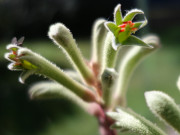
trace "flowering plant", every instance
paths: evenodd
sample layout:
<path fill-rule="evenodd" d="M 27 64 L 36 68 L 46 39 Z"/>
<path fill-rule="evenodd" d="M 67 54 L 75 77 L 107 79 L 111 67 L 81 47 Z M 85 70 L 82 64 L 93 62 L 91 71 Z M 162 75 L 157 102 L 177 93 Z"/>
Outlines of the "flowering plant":
<path fill-rule="evenodd" d="M 128 131 L 143 135 L 165 135 L 164 131 L 163 131 L 148 120 L 137 114 L 127 107 L 126 100 L 127 99 L 126 94 L 129 80 L 137 64 L 146 56 L 159 48 L 159 41 L 158 37 L 152 35 L 141 38 L 132 35 L 138 30 L 146 25 L 147 21 L 145 17 L 144 21 L 132 22 L 133 18 L 138 14 L 145 15 L 142 10 L 135 9 L 131 10 L 123 17 L 121 13 L 120 4 L 116 6 L 114 13 L 114 22 L 109 22 L 103 19 L 99 19 L 95 21 L 93 28 L 92 45 L 93 43 L 92 52 L 92 56 L 89 61 L 85 60 L 81 53 L 71 32 L 64 24 L 58 23 L 51 25 L 48 33 L 49 37 L 59 48 L 63 50 L 75 70 L 69 71 L 63 71 L 58 67 L 40 55 L 22 46 L 24 38 L 17 40 L 15 37 L 7 47 L 10 52 L 5 54 L 5 58 L 12 62 L 8 67 L 11 70 L 21 70 L 23 71 L 19 78 L 20 82 L 23 83 L 30 75 L 35 74 L 42 75 L 52 80 L 50 81 L 41 82 L 34 85 L 30 88 L 29 93 L 32 99 L 53 98 L 66 98 L 83 108 L 88 113 L 96 117 L 99 123 L 99 130 L 101 135 L 117 135 L 117 129 L 121 132 Z M 168 95 L 158 91 L 145 92 L 145 97 L 148 105 L 153 113 L 168 123 L 180 133 L 180 109 Z M 119 62 L 117 58 L 119 53 L 123 52 L 121 61 Z M 180 87 L 180 81 L 178 81 L 178 87 Z"/>

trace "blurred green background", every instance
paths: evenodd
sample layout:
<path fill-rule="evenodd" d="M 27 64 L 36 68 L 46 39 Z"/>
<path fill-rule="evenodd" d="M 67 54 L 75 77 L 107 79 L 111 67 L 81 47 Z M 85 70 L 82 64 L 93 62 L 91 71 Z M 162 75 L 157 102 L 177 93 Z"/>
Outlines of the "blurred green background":
<path fill-rule="evenodd" d="M 8 70 L 7 67 L 8 62 L 4 59 L 5 47 L 15 35 L 18 38 L 25 36 L 25 41 L 23 45 L 41 54 L 59 66 L 63 69 L 72 68 L 60 49 L 59 51 L 56 46 L 47 38 L 47 33 L 49 25 L 56 22 L 61 22 L 71 29 L 83 54 L 87 58 L 89 58 L 91 44 L 90 40 L 91 26 L 96 18 L 103 17 L 111 21 L 113 17 L 112 15 L 114 7 L 121 2 L 123 11 L 137 7 L 144 10 L 149 21 L 149 24 L 137 35 L 144 35 L 148 33 L 155 33 L 160 37 L 162 46 L 159 50 L 146 58 L 137 68 L 130 82 L 128 93 L 128 106 L 140 114 L 154 122 L 164 127 L 151 113 L 147 107 L 144 98 L 144 92 L 150 90 L 160 90 L 165 92 L 174 97 L 176 102 L 180 104 L 180 94 L 176 86 L 177 79 L 180 74 L 180 33 L 179 35 L 180 27 L 180 0 L 101 0 L 97 1 L 91 0 L 52 0 L 0 0 L 0 70 L 0 135 L 72 135 L 98 135 L 98 124 L 96 119 L 82 111 L 81 109 L 72 103 L 64 99 L 54 100 L 32 101 L 28 95 L 28 88 L 34 83 L 40 80 L 44 80 L 44 78 L 33 76 L 28 79 L 26 83 L 22 85 L 18 81 L 19 72 L 13 72 Z"/>

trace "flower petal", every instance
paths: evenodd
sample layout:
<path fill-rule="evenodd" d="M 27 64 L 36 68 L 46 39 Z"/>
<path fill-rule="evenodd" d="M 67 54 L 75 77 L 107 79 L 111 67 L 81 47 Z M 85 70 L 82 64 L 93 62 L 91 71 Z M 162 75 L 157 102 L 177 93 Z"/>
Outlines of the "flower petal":
<path fill-rule="evenodd" d="M 135 36 L 132 35 L 128 37 L 122 44 L 123 45 L 134 45 L 141 46 L 148 47 L 152 48 L 153 47 L 147 44 L 143 41 Z"/>
<path fill-rule="evenodd" d="M 119 27 L 115 26 L 117 25 L 112 22 L 107 22 L 104 24 L 107 29 L 113 33 L 115 33 L 118 28 Z"/>
<path fill-rule="evenodd" d="M 147 25 L 148 22 L 146 18 L 145 19 L 144 21 L 136 22 L 134 24 L 133 28 L 137 28 L 140 29 L 144 27 L 146 25 Z"/>
<path fill-rule="evenodd" d="M 119 3 L 115 8 L 114 11 L 114 21 L 117 26 L 121 24 L 122 24 L 123 20 L 121 12 L 121 8 L 120 10 L 121 6 Z"/>
<path fill-rule="evenodd" d="M 129 11 L 125 16 L 123 20 L 123 22 L 132 21 L 134 17 L 138 14 L 143 14 L 145 13 L 141 10 L 137 9 L 133 9 Z"/>

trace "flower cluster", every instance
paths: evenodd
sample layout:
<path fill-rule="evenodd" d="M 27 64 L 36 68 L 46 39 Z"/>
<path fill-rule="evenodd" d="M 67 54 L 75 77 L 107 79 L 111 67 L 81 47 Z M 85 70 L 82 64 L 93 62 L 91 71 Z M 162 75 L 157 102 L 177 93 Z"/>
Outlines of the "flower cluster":
<path fill-rule="evenodd" d="M 23 48 L 21 47 L 23 43 L 24 39 L 24 37 L 21 38 L 17 41 L 17 39 L 15 38 L 13 38 L 11 44 L 7 46 L 7 49 L 11 51 L 10 52 L 5 54 L 5 58 L 12 62 L 12 63 L 9 64 L 8 68 L 11 70 L 26 70 L 35 69 L 38 67 L 32 64 L 28 61 L 26 60 L 22 60 L 21 57 L 25 55 L 24 54 L 20 54 L 19 51 L 19 49 Z"/>
<path fill-rule="evenodd" d="M 133 45 L 144 46 L 150 46 L 138 38 L 130 34 L 137 32 L 136 31 L 144 27 L 147 23 L 147 21 L 145 17 L 144 16 L 145 20 L 144 21 L 132 22 L 133 18 L 137 15 L 139 14 L 143 14 L 145 13 L 141 10 L 137 9 L 133 9 L 128 12 L 127 13 L 124 17 L 122 17 L 121 10 L 121 6 L 120 4 L 115 8 L 114 13 L 114 22 L 106 22 L 105 25 L 110 32 L 112 32 L 115 38 L 113 39 L 114 41 L 113 47 L 116 51 L 118 47 L 118 46 L 123 45 L 132 45 L 131 41 L 133 40 Z"/>

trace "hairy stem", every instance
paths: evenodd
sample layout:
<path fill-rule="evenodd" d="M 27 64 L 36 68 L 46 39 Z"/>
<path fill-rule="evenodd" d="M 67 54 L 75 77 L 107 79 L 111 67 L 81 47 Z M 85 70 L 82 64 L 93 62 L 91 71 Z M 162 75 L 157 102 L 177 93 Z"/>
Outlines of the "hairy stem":
<path fill-rule="evenodd" d="M 125 106 L 126 104 L 126 96 L 128 84 L 132 74 L 134 70 L 141 60 L 145 58 L 145 56 L 146 56 L 154 51 L 158 48 L 159 48 L 159 41 L 157 37 L 155 36 L 149 36 L 143 39 L 147 44 L 154 46 L 152 47 L 154 48 L 147 48 L 136 46 L 133 47 L 129 49 L 127 53 L 123 56 L 122 60 L 119 65 L 118 69 L 119 77 L 117 81 L 117 83 L 114 89 L 113 94 L 113 99 L 114 101 L 112 107 L 113 108 L 118 105 Z"/>

